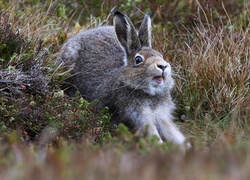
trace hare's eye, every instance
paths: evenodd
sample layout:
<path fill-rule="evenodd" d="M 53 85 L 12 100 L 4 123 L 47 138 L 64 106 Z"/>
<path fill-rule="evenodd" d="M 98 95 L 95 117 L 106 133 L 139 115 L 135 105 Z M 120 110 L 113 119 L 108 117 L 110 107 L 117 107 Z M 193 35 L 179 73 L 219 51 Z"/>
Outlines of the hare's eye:
<path fill-rule="evenodd" d="M 135 66 L 138 66 L 143 63 L 143 58 L 140 56 L 135 56 Z"/>

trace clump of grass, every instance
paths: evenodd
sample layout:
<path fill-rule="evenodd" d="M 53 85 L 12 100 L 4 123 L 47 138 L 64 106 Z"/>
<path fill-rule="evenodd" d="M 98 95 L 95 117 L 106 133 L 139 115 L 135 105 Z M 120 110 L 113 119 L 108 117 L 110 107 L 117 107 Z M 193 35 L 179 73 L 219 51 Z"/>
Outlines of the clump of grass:
<path fill-rule="evenodd" d="M 6 12 L 5 13 L 1 12 L 1 18 L 2 16 L 0 23 L 0 41 L 1 47 L 0 45 L 1 68 L 6 68 L 6 67 L 13 56 L 17 55 L 14 53 L 19 52 L 20 52 L 21 49 L 26 47 L 27 45 L 24 40 L 22 36 L 18 31 L 18 29 L 16 33 L 14 29 L 13 31 L 13 26 L 12 24 L 8 22 L 8 16 Z"/>
<path fill-rule="evenodd" d="M 209 28 L 199 27 L 194 29 L 189 35 L 188 39 L 186 39 L 184 44 L 181 44 L 182 49 L 179 49 L 179 54 L 175 62 L 179 72 L 178 72 L 184 80 L 179 83 L 178 86 L 182 102 L 181 104 L 185 105 L 191 108 L 191 111 L 195 111 L 194 118 L 199 119 L 201 113 L 205 113 L 210 116 L 219 120 L 223 120 L 223 118 L 230 116 L 235 113 L 240 113 L 239 116 L 243 115 L 247 115 L 246 108 L 248 107 L 249 95 L 249 63 L 248 58 L 249 54 L 248 50 L 249 42 L 249 38 L 247 32 L 243 32 L 240 35 L 233 32 L 225 32 L 224 28 L 217 28 L 211 27 Z M 194 95 L 193 92 L 197 92 Z M 238 107 L 244 107 L 241 109 Z"/>

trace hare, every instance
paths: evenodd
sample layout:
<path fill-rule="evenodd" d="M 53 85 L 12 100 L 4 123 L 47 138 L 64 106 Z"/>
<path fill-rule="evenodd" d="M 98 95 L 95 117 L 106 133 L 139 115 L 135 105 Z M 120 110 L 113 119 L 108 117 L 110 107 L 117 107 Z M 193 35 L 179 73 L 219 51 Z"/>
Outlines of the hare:
<path fill-rule="evenodd" d="M 135 28 L 128 17 L 117 10 L 114 14 L 114 26 L 103 26 L 81 32 L 70 38 L 63 46 L 56 61 L 57 66 L 63 66 L 65 67 L 74 65 L 71 72 L 72 76 L 66 82 L 73 85 L 66 90 L 67 94 L 73 96 L 77 90 L 82 96 L 89 101 L 98 100 L 97 108 L 101 108 L 107 106 L 113 115 L 111 121 L 116 124 L 123 123 L 130 127 L 138 135 L 157 136 L 160 144 L 164 141 L 170 141 L 179 145 L 183 145 L 186 139 L 174 123 L 172 114 L 175 108 L 170 92 L 174 85 L 174 81 L 171 75 L 171 65 L 163 59 L 163 55 L 152 48 L 151 35 L 151 20 L 148 12 L 145 16 L 138 31 Z"/>

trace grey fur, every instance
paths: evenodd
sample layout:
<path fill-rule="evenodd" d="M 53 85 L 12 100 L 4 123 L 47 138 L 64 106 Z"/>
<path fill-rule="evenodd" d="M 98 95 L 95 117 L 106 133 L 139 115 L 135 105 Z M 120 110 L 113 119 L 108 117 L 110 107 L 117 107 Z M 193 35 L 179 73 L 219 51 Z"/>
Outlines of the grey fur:
<path fill-rule="evenodd" d="M 174 84 L 174 81 L 171 76 L 171 67 L 162 57 L 160 53 L 151 48 L 151 34 L 150 17 L 146 13 L 138 34 L 133 25 L 127 16 L 119 12 L 115 12 L 114 22 L 114 26 L 105 26 L 81 32 L 68 40 L 62 48 L 56 62 L 57 65 L 70 66 L 76 64 L 71 72 L 73 76 L 66 81 L 78 89 L 80 94 L 89 101 L 99 100 L 97 107 L 100 109 L 107 105 L 113 114 L 112 121 L 115 123 L 123 122 L 135 130 L 137 134 L 141 134 L 156 135 L 159 139 L 159 143 L 163 140 L 169 140 L 179 144 L 183 144 L 185 139 L 176 126 L 172 121 L 172 113 L 175 107 L 171 97 L 170 92 Z M 143 64 L 136 66 L 135 56 L 139 56 L 144 58 Z M 75 88 L 68 89 L 68 94 L 72 96 L 75 92 Z"/>

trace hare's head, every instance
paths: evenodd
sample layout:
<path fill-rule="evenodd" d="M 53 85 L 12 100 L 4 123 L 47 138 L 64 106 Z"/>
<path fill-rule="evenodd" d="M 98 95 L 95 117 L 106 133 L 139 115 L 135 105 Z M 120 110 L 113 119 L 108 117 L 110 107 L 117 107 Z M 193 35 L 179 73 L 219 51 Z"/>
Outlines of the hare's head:
<path fill-rule="evenodd" d="M 126 64 L 122 71 L 123 72 L 121 80 L 126 86 L 129 86 L 134 89 L 140 89 L 149 94 L 154 95 L 159 94 L 171 89 L 173 86 L 174 82 L 171 76 L 171 67 L 169 63 L 164 60 L 162 54 L 152 48 L 151 41 L 151 21 L 150 17 L 148 13 L 146 14 L 138 32 L 135 28 L 128 17 L 120 12 L 116 11 L 114 18 L 114 25 L 117 37 L 120 43 L 124 47 L 127 56 L 125 64 Z"/>

